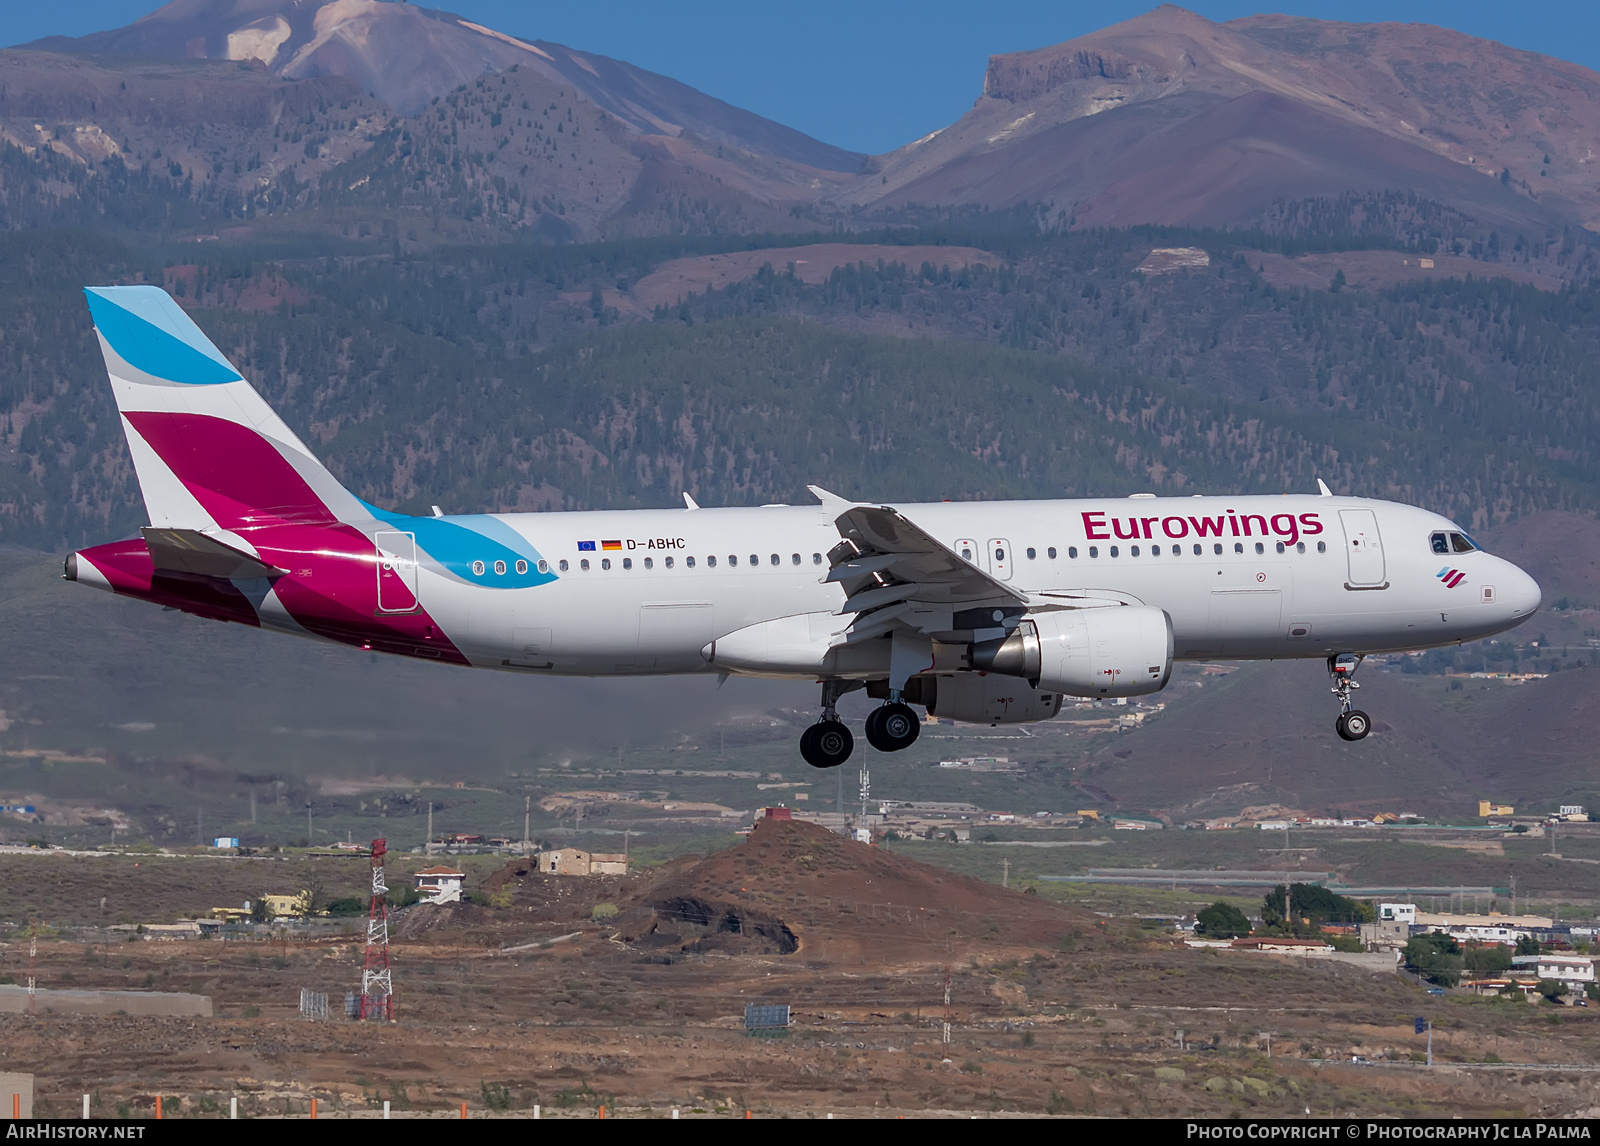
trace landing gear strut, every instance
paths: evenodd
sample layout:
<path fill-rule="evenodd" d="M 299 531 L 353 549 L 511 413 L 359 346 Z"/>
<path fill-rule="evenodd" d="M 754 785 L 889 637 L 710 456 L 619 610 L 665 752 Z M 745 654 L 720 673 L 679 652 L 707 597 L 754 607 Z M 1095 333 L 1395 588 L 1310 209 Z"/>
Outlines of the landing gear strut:
<path fill-rule="evenodd" d="M 1331 690 L 1339 699 L 1342 711 L 1336 721 L 1336 731 L 1341 738 L 1347 741 L 1359 741 L 1368 735 L 1371 725 L 1369 716 L 1363 711 L 1352 708 L 1351 691 L 1360 687 L 1352 677 L 1364 658 L 1361 654 L 1345 653 L 1327 658 L 1328 670 L 1335 682 Z"/>
<path fill-rule="evenodd" d="M 891 752 L 903 750 L 915 742 L 920 734 L 920 723 L 914 710 L 902 702 L 895 700 L 872 711 L 865 721 L 865 734 L 872 747 L 882 752 Z"/>
<path fill-rule="evenodd" d="M 819 722 L 809 727 L 801 736 L 800 748 L 803 759 L 812 766 L 821 769 L 832 768 L 843 764 L 852 755 L 854 740 L 849 728 L 837 717 L 836 706 L 838 699 L 847 692 L 863 686 L 860 682 L 825 680 L 822 684 L 822 712 Z"/>

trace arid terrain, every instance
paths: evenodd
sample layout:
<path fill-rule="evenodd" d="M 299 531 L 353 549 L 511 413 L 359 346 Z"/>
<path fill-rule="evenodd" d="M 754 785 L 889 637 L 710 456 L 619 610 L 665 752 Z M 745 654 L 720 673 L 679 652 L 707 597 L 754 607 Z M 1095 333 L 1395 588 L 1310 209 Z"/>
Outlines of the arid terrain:
<path fill-rule="evenodd" d="M 1593 1108 L 1592 1075 L 1568 1067 L 1594 1061 L 1600 1013 L 1464 997 L 1429 997 L 1406 978 L 1343 963 L 1190 948 L 1138 919 L 1108 918 L 918 863 L 799 823 L 763 820 L 743 843 L 701 859 L 689 857 L 623 880 L 541 876 L 517 860 L 478 883 L 482 904 L 405 910 L 393 924 L 398 1021 L 393 1026 L 298 1018 L 298 987 L 327 992 L 335 1002 L 358 981 L 361 949 L 352 936 L 160 943 L 92 929 L 65 929 L 39 943 L 39 986 L 199 991 L 215 999 L 214 1019 L 38 1014 L 9 1017 L 0 1064 L 35 1074 L 40 1113 L 71 1114 L 87 1092 L 101 1116 L 148 1114 L 160 1093 L 166 1116 L 220 1114 L 238 1096 L 242 1115 L 303 1115 L 316 1097 L 320 1116 L 374 1115 L 386 1099 L 397 1114 L 527 1115 L 537 1103 L 546 1115 L 666 1116 L 675 1107 L 686 1115 L 1115 1114 L 1185 1115 L 1578 1114 Z M 794 1020 L 786 1039 L 750 1039 L 741 1030 L 745 1003 L 790 1003 Z M 7 881 L 43 863 L 96 863 L 110 886 L 130 860 L 21 859 L 2 860 Z M 13 926 L 0 953 L 5 974 L 20 981 L 27 964 L 26 938 Z M 1437 1067 L 1421 1066 L 1413 1015 L 1434 1020 Z M 942 1042 L 948 974 L 950 1043 Z"/>

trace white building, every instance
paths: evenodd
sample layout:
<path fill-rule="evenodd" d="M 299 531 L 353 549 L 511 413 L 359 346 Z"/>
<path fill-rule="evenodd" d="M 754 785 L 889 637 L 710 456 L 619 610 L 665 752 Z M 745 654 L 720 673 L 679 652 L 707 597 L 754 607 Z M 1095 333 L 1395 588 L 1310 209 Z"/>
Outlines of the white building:
<path fill-rule="evenodd" d="M 1594 963 L 1589 957 L 1570 955 L 1542 954 L 1534 956 L 1514 956 L 1512 961 L 1514 970 L 1536 973 L 1539 979 L 1551 979 L 1559 981 L 1575 992 L 1582 992 L 1586 986 L 1596 982 Z"/>
<path fill-rule="evenodd" d="M 1378 908 L 1378 919 L 1387 922 L 1401 922 L 1413 925 L 1416 921 L 1417 910 L 1415 903 L 1379 903 Z"/>
<path fill-rule="evenodd" d="M 434 867 L 416 872 L 414 876 L 416 890 L 424 895 L 424 902 L 436 904 L 455 903 L 461 902 L 464 873 L 443 867 Z"/>

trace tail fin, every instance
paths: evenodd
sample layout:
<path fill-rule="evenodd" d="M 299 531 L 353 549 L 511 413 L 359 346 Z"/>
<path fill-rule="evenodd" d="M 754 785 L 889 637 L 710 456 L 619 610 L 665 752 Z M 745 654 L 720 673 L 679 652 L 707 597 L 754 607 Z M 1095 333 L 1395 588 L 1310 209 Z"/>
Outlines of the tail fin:
<path fill-rule="evenodd" d="M 340 485 L 197 326 L 162 289 L 152 286 L 88 287 L 85 292 L 152 526 L 168 528 L 229 531 L 261 525 L 361 520 L 371 515 L 361 503 Z"/>

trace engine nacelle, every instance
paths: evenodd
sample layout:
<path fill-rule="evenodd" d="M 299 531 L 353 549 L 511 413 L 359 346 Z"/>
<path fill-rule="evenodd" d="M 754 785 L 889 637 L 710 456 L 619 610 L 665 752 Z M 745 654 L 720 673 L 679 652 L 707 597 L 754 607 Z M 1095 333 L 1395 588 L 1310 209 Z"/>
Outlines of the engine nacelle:
<path fill-rule="evenodd" d="M 925 703 L 931 716 L 969 723 L 993 724 L 1030 722 L 1050 719 L 1059 713 L 1062 702 L 1061 694 L 1040 691 L 1018 677 L 981 673 L 960 673 L 954 675 L 914 678 L 907 684 L 919 686 L 914 702 Z"/>
<path fill-rule="evenodd" d="M 1130 697 L 1160 691 L 1169 681 L 1175 645 L 1171 621 L 1164 610 L 1147 606 L 1118 606 L 1047 613 L 1023 620 L 1009 638 L 972 645 L 968 660 L 973 669 L 1024 678 L 1039 690 L 1086 697 Z"/>

